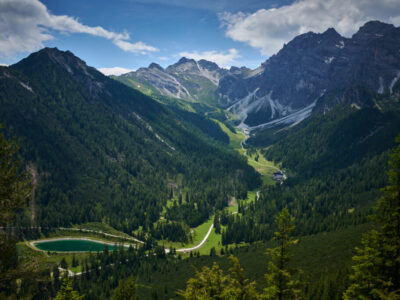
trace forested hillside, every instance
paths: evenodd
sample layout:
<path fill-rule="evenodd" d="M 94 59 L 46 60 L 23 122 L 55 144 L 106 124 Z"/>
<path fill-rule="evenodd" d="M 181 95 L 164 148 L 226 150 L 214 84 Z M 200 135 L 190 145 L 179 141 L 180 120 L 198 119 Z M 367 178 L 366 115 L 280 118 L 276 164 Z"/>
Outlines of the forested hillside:
<path fill-rule="evenodd" d="M 272 145 L 264 149 L 262 153 L 267 159 L 280 162 L 289 179 L 275 186 L 262 186 L 260 201 L 247 205 L 243 204 L 239 208 L 243 216 L 233 216 L 223 219 L 227 228 L 223 234 L 222 243 L 228 244 L 233 242 L 267 240 L 271 238 L 271 218 L 284 207 L 288 207 L 296 220 L 296 235 L 306 235 L 343 228 L 347 226 L 368 222 L 366 217 L 371 211 L 372 204 L 380 194 L 380 189 L 386 184 L 387 160 L 387 153 L 393 146 L 400 127 L 399 93 L 397 89 L 394 94 L 376 95 L 374 101 L 377 105 L 361 108 L 350 105 L 339 105 L 329 110 L 323 110 L 324 103 L 321 103 L 312 116 L 295 127 L 289 129 L 282 138 Z"/>
<path fill-rule="evenodd" d="M 227 206 L 228 195 L 244 197 L 247 190 L 257 185 L 259 181 L 258 176 L 242 157 L 213 140 L 206 134 L 211 121 L 199 117 L 191 119 L 189 115 L 174 113 L 152 99 L 113 80 L 106 77 L 69 52 L 46 48 L 10 67 L 1 67 L 0 72 L 0 119 L 5 122 L 7 136 L 15 136 L 24 145 L 22 155 L 36 185 L 34 198 L 30 201 L 31 223 L 45 227 L 63 226 L 91 221 L 102 221 L 130 233 L 140 225 L 148 228 L 159 219 L 159 215 L 171 195 L 174 186 L 174 193 L 186 189 L 187 200 L 178 219 L 193 226 L 207 219 L 215 206 Z M 218 137 L 217 130 L 211 129 L 216 139 L 224 139 L 223 131 Z M 185 210 L 191 211 L 189 216 Z"/>

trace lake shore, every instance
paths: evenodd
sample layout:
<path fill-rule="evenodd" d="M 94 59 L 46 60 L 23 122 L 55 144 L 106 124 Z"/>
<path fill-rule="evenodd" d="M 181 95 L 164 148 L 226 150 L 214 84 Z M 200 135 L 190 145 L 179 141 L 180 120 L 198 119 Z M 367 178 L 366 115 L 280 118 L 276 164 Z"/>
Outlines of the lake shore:
<path fill-rule="evenodd" d="M 37 251 L 46 252 L 50 251 L 48 250 L 43 250 L 37 247 L 36 245 L 41 243 L 58 241 L 73 240 L 78 240 L 87 241 L 100 244 L 107 245 L 112 245 L 112 246 L 116 245 L 120 245 L 120 243 L 113 243 L 95 239 L 94 238 L 80 237 L 61 237 L 57 238 L 53 238 L 38 240 L 34 240 L 27 243 L 31 246 L 30 247 Z M 89 251 L 51 251 L 49 252 L 68 253 L 74 253 L 91 252 Z M 129 247 L 130 245 L 134 246 L 133 244 L 127 243 L 123 243 L 121 244 L 125 247 Z"/>

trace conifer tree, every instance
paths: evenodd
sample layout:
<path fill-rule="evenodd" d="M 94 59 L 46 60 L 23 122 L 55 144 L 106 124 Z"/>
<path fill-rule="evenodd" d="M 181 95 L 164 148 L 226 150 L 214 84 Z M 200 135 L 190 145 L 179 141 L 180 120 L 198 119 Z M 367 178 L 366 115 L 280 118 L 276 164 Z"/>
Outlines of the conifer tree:
<path fill-rule="evenodd" d="M 229 279 L 227 277 L 220 268 L 215 261 L 211 269 L 205 265 L 200 273 L 197 269 L 196 272 L 196 277 L 188 279 L 186 290 L 182 291 L 183 290 L 178 291 L 177 293 L 182 296 L 186 299 L 194 300 L 207 299 L 223 299 L 224 290 L 226 287 Z"/>
<path fill-rule="evenodd" d="M 26 172 L 21 172 L 20 168 L 21 164 L 21 160 L 17 155 L 19 147 L 14 140 L 7 141 L 7 140 L 2 132 L 0 135 L 0 225 L 4 225 L 13 219 L 16 210 L 24 207 L 26 199 L 30 196 L 32 188 L 31 187 L 29 178 Z M 1 131 L 5 125 L 0 125 L 0 129 Z"/>
<path fill-rule="evenodd" d="M 216 262 L 214 263 L 212 268 L 207 267 L 203 267 L 201 272 L 196 270 L 196 277 L 188 279 L 186 290 L 182 291 L 178 291 L 178 294 L 189 300 L 202 300 L 209 299 L 232 300 L 254 300 L 259 298 L 255 288 L 255 282 L 250 282 L 245 277 L 243 273 L 243 268 L 240 267 L 239 261 L 236 257 L 232 256 L 230 258 L 234 265 L 230 269 L 228 275 L 225 275 Z"/>
<path fill-rule="evenodd" d="M 255 282 L 249 282 L 249 279 L 246 279 L 243 273 L 243 268 L 240 266 L 238 258 L 231 255 L 229 258 L 232 261 L 233 265 L 230 269 L 230 273 L 229 284 L 224 293 L 224 297 L 227 299 L 246 300 L 254 300 L 259 298 L 259 297 L 255 289 Z"/>
<path fill-rule="evenodd" d="M 83 299 L 84 296 L 79 294 L 78 292 L 73 290 L 72 286 L 72 282 L 67 278 L 65 278 L 61 287 L 57 294 L 56 298 L 53 299 L 56 300 L 79 300 Z"/>
<path fill-rule="evenodd" d="M 111 300 L 135 300 L 136 298 L 136 282 L 134 277 L 132 276 L 131 276 L 124 280 L 120 280 L 118 287 L 115 289 L 112 295 Z"/>
<path fill-rule="evenodd" d="M 383 189 L 384 194 L 378 201 L 373 218 L 380 227 L 376 230 L 372 230 L 362 236 L 362 248 L 356 248 L 357 255 L 353 257 L 354 264 L 353 269 L 353 274 L 350 276 L 351 284 L 344 294 L 344 299 L 400 299 L 400 134 L 395 141 L 399 144 L 394 150 L 390 157 L 389 185 Z"/>
<path fill-rule="evenodd" d="M 291 256 L 289 248 L 298 242 L 290 235 L 294 229 L 294 218 L 290 217 L 288 209 L 284 208 L 276 218 L 275 221 L 278 227 L 278 231 L 274 233 L 274 238 L 278 243 L 278 247 L 268 249 L 267 253 L 271 256 L 271 260 L 268 265 L 268 272 L 265 276 L 267 283 L 267 288 L 264 289 L 265 294 L 261 295 L 263 299 L 277 299 L 281 300 L 286 299 L 300 299 L 301 287 L 300 281 L 296 280 L 294 277 L 299 270 L 289 267 Z"/>
<path fill-rule="evenodd" d="M 13 221 L 16 211 L 24 208 L 27 199 L 31 193 L 31 187 L 28 173 L 21 170 L 21 160 L 18 156 L 19 147 L 15 141 L 6 139 L 3 132 L 0 135 L 0 226 L 6 226 Z M 31 272 L 37 265 L 35 261 L 23 265 L 19 264 L 16 249 L 16 240 L 0 230 L 0 292 L 4 289 L 8 289 L 10 283 L 17 278 L 26 277 L 32 277 Z M 0 125 L 1 131 L 5 125 Z"/>

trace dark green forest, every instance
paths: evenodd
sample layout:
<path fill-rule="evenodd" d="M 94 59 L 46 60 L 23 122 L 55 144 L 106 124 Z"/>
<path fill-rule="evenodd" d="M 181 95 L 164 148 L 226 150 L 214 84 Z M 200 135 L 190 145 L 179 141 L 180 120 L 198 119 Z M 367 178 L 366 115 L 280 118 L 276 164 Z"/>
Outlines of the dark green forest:
<path fill-rule="evenodd" d="M 223 146 L 227 137 L 214 123 L 198 115 L 173 112 L 148 97 L 113 80 L 106 77 L 94 69 L 87 66 L 70 52 L 61 52 L 55 49 L 44 49 L 11 67 L 1 69 L 2 75 L 0 82 L 1 119 L 5 122 L 7 136 L 16 136 L 23 146 L 21 153 L 27 165 L 36 178 L 37 184 L 34 201 L 35 214 L 33 222 L 43 227 L 55 227 L 94 221 L 103 222 L 129 233 L 141 226 L 150 230 L 153 223 L 157 220 L 171 193 L 168 182 L 188 191 L 187 203 L 180 207 L 174 219 L 194 227 L 208 218 L 214 207 L 223 207 L 227 205 L 228 195 L 244 197 L 246 192 L 259 184 L 259 177 L 241 156 Z"/>
<path fill-rule="evenodd" d="M 287 173 L 288 179 L 281 184 L 261 187 L 260 201 L 247 205 L 243 202 L 239 207 L 242 216 L 227 216 L 221 219 L 227 227 L 223 234 L 223 244 L 244 242 L 267 241 L 272 237 L 271 227 L 273 218 L 283 207 L 288 207 L 296 220 L 295 235 L 306 235 L 335 230 L 348 226 L 368 222 L 367 216 L 380 193 L 380 189 L 387 184 L 388 152 L 394 145 L 394 141 L 400 127 L 400 115 L 398 109 L 398 97 L 391 102 L 396 108 L 379 110 L 375 108 L 356 109 L 346 105 L 338 105 L 328 112 L 315 114 L 291 130 L 284 138 L 261 152 L 269 160 L 282 162 L 282 168 Z"/>

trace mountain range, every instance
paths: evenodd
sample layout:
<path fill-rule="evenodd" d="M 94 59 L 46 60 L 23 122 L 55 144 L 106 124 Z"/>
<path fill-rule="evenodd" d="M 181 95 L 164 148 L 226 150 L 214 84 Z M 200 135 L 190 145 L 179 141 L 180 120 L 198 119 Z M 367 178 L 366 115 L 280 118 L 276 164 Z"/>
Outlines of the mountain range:
<path fill-rule="evenodd" d="M 202 101 L 228 110 L 237 116 L 237 124 L 241 129 L 256 130 L 264 128 L 279 127 L 296 124 L 310 115 L 318 102 L 324 102 L 326 110 L 338 103 L 350 103 L 359 107 L 372 105 L 370 101 L 375 94 L 391 93 L 400 76 L 400 28 L 377 21 L 369 21 L 350 38 L 343 37 L 332 28 L 322 33 L 309 32 L 298 36 L 284 46 L 277 54 L 272 56 L 256 69 L 231 67 L 229 70 L 220 68 L 214 63 L 203 60 L 197 61 L 192 59 L 182 58 L 175 64 L 165 69 L 154 63 L 147 67 L 121 76 L 120 78 L 130 78 L 155 90 L 164 95 L 192 101 Z M 349 95 L 348 89 L 353 90 Z"/>

